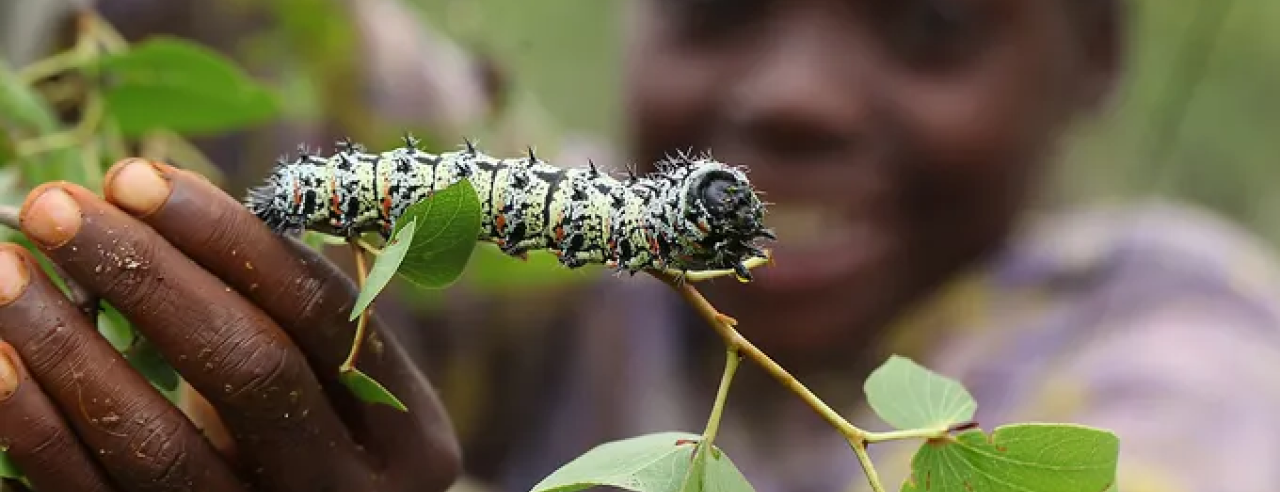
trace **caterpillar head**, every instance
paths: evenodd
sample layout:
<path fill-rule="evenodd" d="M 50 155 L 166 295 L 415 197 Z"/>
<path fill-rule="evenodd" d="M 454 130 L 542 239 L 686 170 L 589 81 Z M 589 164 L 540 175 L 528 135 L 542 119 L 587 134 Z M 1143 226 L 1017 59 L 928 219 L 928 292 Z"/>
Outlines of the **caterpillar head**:
<path fill-rule="evenodd" d="M 703 234 L 701 245 L 710 257 L 707 262 L 709 267 L 719 269 L 736 269 L 741 277 L 750 278 L 742 264 L 746 259 L 764 254 L 755 241 L 761 238 L 776 239 L 774 233 L 764 226 L 765 206 L 744 173 L 740 170 L 724 164 L 708 160 L 695 165 L 687 179 L 686 202 L 690 207 L 686 215 Z"/>

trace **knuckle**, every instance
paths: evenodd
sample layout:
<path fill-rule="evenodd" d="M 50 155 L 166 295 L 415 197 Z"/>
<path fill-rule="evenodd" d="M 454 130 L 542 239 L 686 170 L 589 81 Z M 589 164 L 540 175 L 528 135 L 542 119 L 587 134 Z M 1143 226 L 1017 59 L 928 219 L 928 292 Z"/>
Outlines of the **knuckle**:
<path fill-rule="evenodd" d="M 274 413 L 288 410 L 291 399 L 287 395 L 300 380 L 300 374 L 304 367 L 300 356 L 282 340 L 262 330 L 250 329 L 230 330 L 224 341 L 211 349 L 210 360 L 217 361 L 219 376 L 217 380 L 224 382 L 217 398 L 238 407 L 250 407 Z"/>
<path fill-rule="evenodd" d="M 46 417 L 33 418 L 32 424 L 23 427 L 19 434 L 3 443 L 13 457 L 22 461 L 26 466 L 44 469 L 49 468 L 55 468 L 57 463 L 61 458 L 74 451 L 71 446 L 76 442 L 73 437 L 66 428 L 55 424 Z"/>
<path fill-rule="evenodd" d="M 331 276 L 315 277 L 307 276 L 298 278 L 294 295 L 297 300 L 295 304 L 297 310 L 293 322 L 297 326 L 312 326 L 330 329 L 338 324 L 333 322 L 354 305 L 355 293 L 348 294 L 339 277 Z M 350 298 L 350 302 L 340 302 L 341 306 L 334 306 L 335 300 L 345 300 Z"/>
<path fill-rule="evenodd" d="M 140 412 L 150 416 L 137 419 L 137 423 L 121 442 L 122 449 L 112 451 L 116 460 L 123 461 L 123 465 L 118 465 L 122 472 L 129 477 L 142 483 L 173 484 L 187 479 L 192 474 L 186 469 L 190 459 L 188 436 L 183 430 L 181 423 L 172 412 L 167 412 L 157 409 L 149 412 L 145 411 Z M 104 450 L 98 454 L 104 454 L 109 452 Z"/>
<path fill-rule="evenodd" d="M 153 281 L 156 277 L 151 270 L 151 260 L 155 253 L 155 245 L 148 241 L 128 236 L 109 241 L 106 245 L 99 243 L 91 261 L 83 266 L 94 279 L 92 284 L 99 286 L 107 297 L 118 297 L 120 304 L 135 305 L 159 295 L 165 295 L 167 289 L 160 288 L 161 283 Z"/>
<path fill-rule="evenodd" d="M 24 344 L 25 353 L 24 362 L 32 373 L 64 376 L 69 380 L 76 374 L 81 373 L 86 365 L 86 349 L 87 337 L 74 328 L 60 322 L 55 322 L 53 326 L 32 330 L 31 337 Z M 50 386 L 61 387 L 71 381 L 50 381 Z"/>

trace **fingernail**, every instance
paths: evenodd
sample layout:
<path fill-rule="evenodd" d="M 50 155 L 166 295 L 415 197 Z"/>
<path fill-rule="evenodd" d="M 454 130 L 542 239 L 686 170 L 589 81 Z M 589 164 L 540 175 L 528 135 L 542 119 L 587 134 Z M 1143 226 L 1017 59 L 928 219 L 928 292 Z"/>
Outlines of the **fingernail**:
<path fill-rule="evenodd" d="M 16 366 L 11 358 L 11 350 L 7 347 L 0 347 L 0 401 L 6 400 L 16 392 L 20 382 L 20 376 Z"/>
<path fill-rule="evenodd" d="M 30 277 L 23 259 L 15 252 L 7 247 L 0 247 L 0 306 L 6 305 L 14 301 L 21 296 L 27 287 Z"/>
<path fill-rule="evenodd" d="M 50 186 L 42 191 L 24 210 L 22 227 L 27 236 L 47 247 L 56 248 L 75 236 L 81 224 L 81 214 L 80 207 L 66 191 L 57 186 Z"/>
<path fill-rule="evenodd" d="M 143 159 L 132 159 L 121 163 L 120 167 L 109 180 L 107 195 L 109 200 L 136 216 L 144 216 L 154 211 L 162 205 L 170 195 L 171 189 L 169 182 L 160 174 L 155 165 Z"/>

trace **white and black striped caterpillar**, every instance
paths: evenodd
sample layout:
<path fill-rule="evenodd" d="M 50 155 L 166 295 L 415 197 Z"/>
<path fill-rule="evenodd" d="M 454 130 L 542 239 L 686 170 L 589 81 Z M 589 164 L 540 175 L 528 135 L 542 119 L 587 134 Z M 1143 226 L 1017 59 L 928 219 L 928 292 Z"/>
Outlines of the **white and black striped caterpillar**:
<path fill-rule="evenodd" d="M 525 157 L 501 159 L 480 153 L 469 141 L 461 151 L 432 154 L 418 149 L 416 139 L 405 134 L 404 146 L 376 155 L 347 140 L 338 143 L 335 154 L 324 158 L 302 148 L 294 159 L 279 159 L 264 185 L 250 190 L 244 204 L 277 233 L 299 233 L 304 229 L 345 237 L 376 231 L 388 238 L 394 223 L 407 207 L 464 178 L 471 182 L 482 205 L 482 226 L 478 240 L 494 242 L 507 255 L 522 257 L 531 250 L 548 248 L 568 269 L 596 263 L 633 273 L 648 269 L 673 269 L 681 272 L 731 269 L 744 281 L 752 278 L 743 261 L 765 253 L 754 243 L 758 238 L 776 239 L 762 224 L 764 206 L 742 170 L 714 160 L 708 155 L 678 154 L 659 163 L 657 173 L 618 181 L 595 167 L 567 169 L 553 166 L 537 158 L 531 149 Z"/>

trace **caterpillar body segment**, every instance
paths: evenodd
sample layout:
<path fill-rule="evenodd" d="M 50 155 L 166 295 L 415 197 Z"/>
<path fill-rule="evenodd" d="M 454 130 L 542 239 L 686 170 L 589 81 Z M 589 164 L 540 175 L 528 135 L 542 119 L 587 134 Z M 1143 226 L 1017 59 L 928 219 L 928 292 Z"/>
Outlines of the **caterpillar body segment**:
<path fill-rule="evenodd" d="M 751 278 L 742 262 L 764 252 L 754 243 L 760 238 L 774 239 L 773 233 L 762 225 L 764 206 L 742 169 L 712 159 L 710 155 L 679 154 L 663 160 L 653 174 L 620 180 L 595 168 L 561 168 L 541 160 L 531 151 L 522 157 L 498 158 L 480 152 L 469 142 L 459 150 L 434 154 L 419 149 L 413 137 L 405 136 L 405 146 L 374 154 L 349 141 L 339 142 L 333 154 L 325 157 L 301 148 L 296 157 L 278 161 L 263 185 L 249 190 L 244 204 L 275 232 L 297 234 L 306 229 L 348 238 L 375 231 L 388 238 L 395 222 L 409 206 L 465 178 L 472 183 L 482 207 L 482 226 L 476 240 L 493 242 L 507 255 L 520 257 L 532 250 L 546 249 L 557 255 L 561 264 L 569 268 L 599 263 L 633 273 L 648 269 L 691 271 L 733 269 L 740 277 Z"/>

